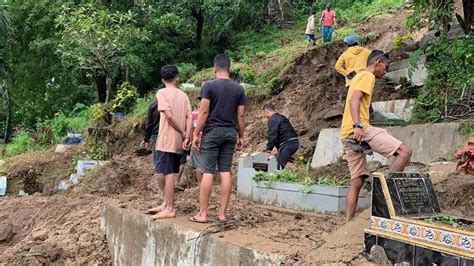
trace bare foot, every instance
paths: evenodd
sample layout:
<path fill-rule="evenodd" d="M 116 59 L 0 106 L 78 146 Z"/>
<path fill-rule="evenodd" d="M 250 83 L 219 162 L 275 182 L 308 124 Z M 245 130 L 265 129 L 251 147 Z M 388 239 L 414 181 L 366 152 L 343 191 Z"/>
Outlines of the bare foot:
<path fill-rule="evenodd" d="M 228 219 L 226 219 L 226 215 L 224 214 L 218 214 L 218 221 L 220 222 L 224 222 Z"/>
<path fill-rule="evenodd" d="M 151 214 L 155 214 L 161 212 L 165 209 L 165 203 L 163 202 L 160 206 L 153 208 L 147 210 L 147 213 Z"/>
<path fill-rule="evenodd" d="M 176 216 L 176 212 L 175 210 L 171 211 L 167 210 L 164 210 L 151 217 L 152 219 L 156 220 L 160 219 L 175 218 Z"/>
<path fill-rule="evenodd" d="M 193 220 L 196 222 L 206 223 L 207 221 L 207 215 L 204 215 L 200 213 L 196 214 L 198 215 L 193 216 Z"/>

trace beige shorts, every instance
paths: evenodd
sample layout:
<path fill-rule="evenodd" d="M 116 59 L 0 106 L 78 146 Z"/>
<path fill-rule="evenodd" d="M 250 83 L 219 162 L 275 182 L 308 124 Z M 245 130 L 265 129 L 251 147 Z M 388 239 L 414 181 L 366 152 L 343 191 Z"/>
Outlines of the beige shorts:
<path fill-rule="evenodd" d="M 364 130 L 364 139 L 371 147 L 373 151 L 378 153 L 385 157 L 389 157 L 393 155 L 398 149 L 401 146 L 402 142 L 395 138 L 386 131 L 388 130 L 384 129 L 375 127 L 371 127 Z M 370 174 L 367 164 L 366 154 L 351 149 L 344 146 L 344 153 L 345 153 L 351 175 L 351 180 L 362 176 L 369 176 Z"/>

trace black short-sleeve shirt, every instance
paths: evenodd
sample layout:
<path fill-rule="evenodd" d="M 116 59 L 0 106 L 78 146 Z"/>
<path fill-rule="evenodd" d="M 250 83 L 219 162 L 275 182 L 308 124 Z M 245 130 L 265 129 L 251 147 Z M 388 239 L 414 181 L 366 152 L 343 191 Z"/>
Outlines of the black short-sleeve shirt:
<path fill-rule="evenodd" d="M 208 99 L 210 102 L 210 108 L 208 118 L 204 130 L 215 127 L 237 127 L 237 111 L 239 106 L 246 106 L 246 101 L 245 92 L 242 86 L 238 83 L 230 79 L 213 79 L 215 80 L 208 81 L 204 83 L 198 96 L 199 99 Z"/>

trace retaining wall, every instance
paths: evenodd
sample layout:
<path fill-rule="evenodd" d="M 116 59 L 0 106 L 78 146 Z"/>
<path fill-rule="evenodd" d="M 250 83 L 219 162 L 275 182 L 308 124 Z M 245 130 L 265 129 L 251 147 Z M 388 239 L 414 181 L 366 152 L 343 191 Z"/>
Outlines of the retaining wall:
<path fill-rule="evenodd" d="M 440 123 L 434 124 L 411 125 L 402 127 L 387 127 L 390 133 L 395 137 L 410 146 L 414 152 L 410 161 L 427 164 L 432 162 L 441 157 L 450 156 L 451 153 L 467 139 L 458 132 L 459 123 Z M 329 129 L 324 129 L 320 132 L 312 162 L 312 167 L 318 167 L 328 165 L 337 161 L 342 155 L 342 145 L 339 138 L 340 128 L 331 128 Z M 375 152 L 373 156 L 368 156 L 368 161 L 378 161 L 384 164 L 388 164 L 388 160 Z"/>
<path fill-rule="evenodd" d="M 277 255 L 265 253 L 230 243 L 212 235 L 203 236 L 199 238 L 199 232 L 194 230 L 178 226 L 169 220 L 154 221 L 150 218 L 140 213 L 104 204 L 102 211 L 102 219 L 101 226 L 106 232 L 108 245 L 112 255 L 113 265 L 240 265 L 279 265 L 283 258 Z"/>

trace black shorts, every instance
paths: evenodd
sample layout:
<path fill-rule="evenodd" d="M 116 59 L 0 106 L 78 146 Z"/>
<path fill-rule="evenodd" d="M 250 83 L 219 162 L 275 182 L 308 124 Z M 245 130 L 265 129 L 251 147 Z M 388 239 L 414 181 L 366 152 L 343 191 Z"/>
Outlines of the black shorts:
<path fill-rule="evenodd" d="M 180 162 L 182 155 L 182 154 L 171 153 L 167 152 L 160 151 L 156 151 L 158 159 L 158 161 L 156 165 L 156 169 L 155 169 L 157 173 L 168 174 L 178 174 L 179 172 Z"/>
<path fill-rule="evenodd" d="M 200 156 L 202 171 L 204 173 L 214 173 L 216 169 L 220 172 L 230 172 L 232 167 L 232 160 L 237 140 L 237 130 L 233 127 L 216 127 L 208 130 L 203 134 L 201 144 Z"/>
<path fill-rule="evenodd" d="M 185 151 L 181 154 L 180 161 L 180 165 L 182 165 L 186 164 L 187 160 L 187 156 L 191 153 L 190 152 L 189 150 L 183 150 Z"/>

